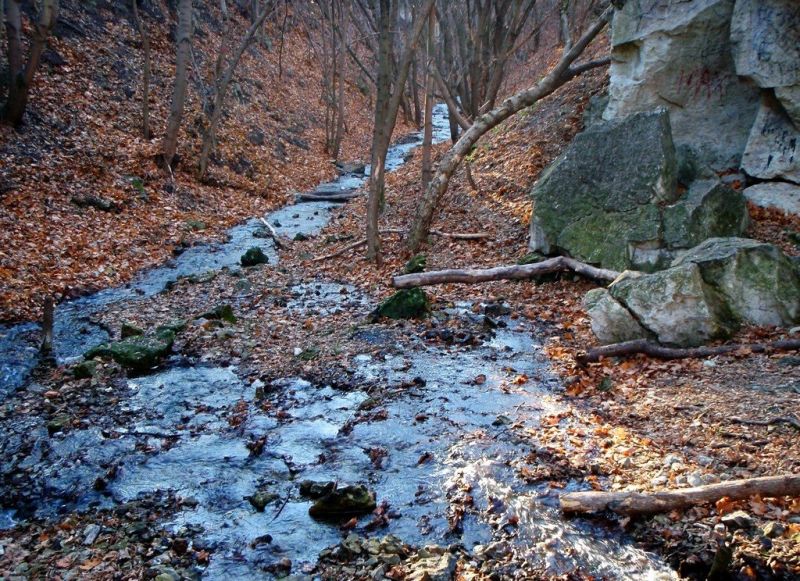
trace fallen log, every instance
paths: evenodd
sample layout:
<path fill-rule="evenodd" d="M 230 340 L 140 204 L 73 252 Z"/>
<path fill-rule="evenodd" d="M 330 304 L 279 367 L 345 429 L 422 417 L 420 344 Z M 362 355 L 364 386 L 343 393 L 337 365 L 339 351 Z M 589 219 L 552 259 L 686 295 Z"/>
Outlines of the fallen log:
<path fill-rule="evenodd" d="M 779 417 L 775 417 L 765 420 L 752 420 L 736 417 L 732 417 L 730 421 L 734 423 L 745 425 L 768 426 L 783 423 L 789 424 L 800 431 L 800 420 L 792 416 L 781 416 Z"/>
<path fill-rule="evenodd" d="M 567 257 L 557 256 L 534 264 L 503 266 L 486 269 L 453 269 L 396 276 L 392 279 L 393 286 L 397 288 L 409 288 L 448 283 L 475 283 L 502 280 L 522 280 L 545 274 L 569 270 L 589 278 L 610 282 L 616 279 L 620 273 L 610 270 L 598 268 Z"/>
<path fill-rule="evenodd" d="M 272 225 L 265 219 L 261 218 L 260 220 L 266 228 L 269 236 L 273 241 L 278 249 L 285 249 L 285 243 L 281 240 L 279 235 Z"/>
<path fill-rule="evenodd" d="M 619 514 L 632 515 L 659 513 L 715 501 L 725 497 L 735 500 L 745 499 L 755 495 L 766 497 L 800 496 L 800 475 L 785 475 L 735 480 L 691 488 L 677 489 L 651 493 L 587 491 L 562 494 L 559 499 L 561 510 L 565 513 L 591 513 L 609 510 Z"/>
<path fill-rule="evenodd" d="M 642 353 L 652 357 L 664 359 L 703 358 L 739 351 L 750 351 L 756 353 L 762 353 L 768 351 L 787 351 L 800 349 L 800 340 L 789 339 L 779 340 L 769 343 L 729 344 L 718 346 L 707 346 L 692 348 L 674 348 L 664 346 L 652 341 L 642 339 L 607 345 L 591 349 L 587 353 L 577 354 L 576 361 L 581 365 L 597 362 L 604 357 L 623 357 Z"/>
<path fill-rule="evenodd" d="M 331 202 L 344 203 L 361 196 L 363 194 L 358 192 L 346 193 L 341 193 L 321 194 L 305 193 L 297 194 L 296 197 L 298 201 L 327 201 Z"/>

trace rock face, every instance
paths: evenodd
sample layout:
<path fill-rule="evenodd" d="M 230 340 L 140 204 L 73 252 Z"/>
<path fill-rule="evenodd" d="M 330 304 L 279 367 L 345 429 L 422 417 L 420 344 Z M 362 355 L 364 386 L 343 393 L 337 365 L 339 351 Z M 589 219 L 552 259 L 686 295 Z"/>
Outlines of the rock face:
<path fill-rule="evenodd" d="M 593 126 L 577 136 L 564 153 L 542 175 L 532 190 L 534 206 L 530 230 L 530 251 L 548 254 L 561 251 L 584 261 L 619 270 L 631 268 L 650 271 L 668 267 L 674 250 L 690 248 L 710 236 L 734 236 L 742 233 L 747 223 L 746 203 L 740 194 L 721 184 L 714 173 L 682 152 L 680 164 L 673 145 L 667 112 L 661 111 L 636 114 L 621 121 Z M 681 198 L 676 185 L 679 173 L 685 181 L 695 180 Z"/>
<path fill-rule="evenodd" d="M 591 318 L 593 331 L 602 343 L 611 343 L 642 338 L 655 338 L 663 344 L 687 347 L 700 345 L 714 339 L 725 338 L 742 323 L 773 326 L 790 325 L 800 321 L 800 273 L 794 263 L 774 246 L 743 238 L 716 238 L 707 240 L 675 260 L 671 268 L 654 274 L 624 273 L 606 289 L 595 289 L 586 295 L 584 304 Z"/>
<path fill-rule="evenodd" d="M 738 166 L 758 107 L 759 90 L 738 79 L 731 48 L 730 26 L 735 0 L 694 0 L 690 2 L 678 2 L 674 0 L 640 0 L 625 3 L 624 8 L 615 13 L 612 29 L 612 60 L 609 92 L 610 100 L 603 117 L 608 120 L 619 119 L 636 112 L 651 111 L 663 106 L 668 110 L 676 143 L 691 145 L 715 170 Z"/>
<path fill-rule="evenodd" d="M 757 116 L 748 140 L 741 164 L 742 169 L 749 175 L 763 179 L 780 178 L 800 183 L 800 133 L 778 101 L 770 93 L 765 93 Z"/>

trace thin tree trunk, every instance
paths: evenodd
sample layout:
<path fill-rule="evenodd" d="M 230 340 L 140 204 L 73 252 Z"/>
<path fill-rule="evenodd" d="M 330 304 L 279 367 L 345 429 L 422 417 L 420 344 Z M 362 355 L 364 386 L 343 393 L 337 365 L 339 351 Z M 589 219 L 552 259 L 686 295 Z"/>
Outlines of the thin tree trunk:
<path fill-rule="evenodd" d="M 423 115 L 422 108 L 420 104 L 418 81 L 419 74 L 418 76 L 417 58 L 415 57 L 412 62 L 411 74 L 410 78 L 414 109 L 414 122 L 416 127 L 419 128 L 423 122 Z"/>
<path fill-rule="evenodd" d="M 53 298 L 48 296 L 44 302 L 44 306 L 42 324 L 42 341 L 40 350 L 42 354 L 47 356 L 51 354 L 53 349 L 54 312 L 55 306 Z"/>
<path fill-rule="evenodd" d="M 266 4 L 262 12 L 251 25 L 238 47 L 232 59 L 227 65 L 223 75 L 218 81 L 217 85 L 213 111 L 204 136 L 198 168 L 198 176 L 202 179 L 206 173 L 210 154 L 213 144 L 218 124 L 221 117 L 228 88 L 238 65 L 245 51 L 252 41 L 266 17 L 268 10 Z"/>
<path fill-rule="evenodd" d="M 182 120 L 186 97 L 186 91 L 188 83 L 188 63 L 190 56 L 192 37 L 192 0 L 179 0 L 178 9 L 178 20 L 176 44 L 176 69 L 173 94 L 167 126 L 163 144 L 163 160 L 166 167 L 170 168 L 173 163 L 177 148 L 178 136 Z"/>
<path fill-rule="evenodd" d="M 426 90 L 424 108 L 424 129 L 422 151 L 422 187 L 426 189 L 433 176 L 432 157 L 432 118 L 433 100 L 434 66 L 433 62 L 435 11 L 431 10 L 429 17 L 427 43 L 427 61 L 425 81 L 425 86 Z"/>
<path fill-rule="evenodd" d="M 22 63 L 21 20 L 21 2 L 17 0 L 8 0 L 5 9 L 9 71 L 9 83 L 7 100 L 3 108 L 1 117 L 7 123 L 16 127 L 20 125 L 26 108 L 31 87 L 50 33 L 55 25 L 58 14 L 59 4 L 58 0 L 44 0 L 42 4 L 39 19 L 32 31 L 31 46 L 27 63 L 24 69 Z"/>
<path fill-rule="evenodd" d="M 380 29 L 381 39 L 379 70 L 384 73 L 385 88 L 381 86 L 381 80 L 378 81 L 378 92 L 385 91 L 385 102 L 379 106 L 377 102 L 371 159 L 372 167 L 370 175 L 367 226 L 367 237 L 368 241 L 367 258 L 381 264 L 378 220 L 384 196 L 385 162 L 400 103 L 403 97 L 406 82 L 415 48 L 428 16 L 436 0 L 426 0 L 415 21 L 414 26 L 407 40 L 404 53 L 397 70 L 398 74 L 394 84 L 394 90 L 389 94 L 391 63 L 391 47 L 390 28 L 394 23 L 388 13 L 391 3 L 387 0 L 381 0 L 381 18 L 385 19 Z"/>
<path fill-rule="evenodd" d="M 448 187 L 449 181 L 463 159 L 482 136 L 488 131 L 516 113 L 550 94 L 574 77 L 594 66 L 594 63 L 574 67 L 570 66 L 606 25 L 612 14 L 612 8 L 608 8 L 597 21 L 593 23 L 573 47 L 564 53 L 559 61 L 549 73 L 536 85 L 505 100 L 499 107 L 480 116 L 449 151 L 442 160 L 432 181 L 421 199 L 410 234 L 408 244 L 412 252 L 416 252 L 424 241 L 430 228 L 435 210 Z"/>
<path fill-rule="evenodd" d="M 336 43 L 336 38 L 339 37 L 339 42 L 337 72 L 338 83 L 337 100 L 337 108 L 336 112 L 337 118 L 333 147 L 333 158 L 338 161 L 344 136 L 345 124 L 345 91 L 346 59 L 344 47 L 346 44 L 346 32 L 342 6 L 339 1 L 338 8 L 338 25 L 336 29 L 337 35 L 334 36 L 334 43 Z"/>
<path fill-rule="evenodd" d="M 433 70 L 434 77 L 438 85 L 446 104 L 447 104 L 450 117 L 465 131 L 469 129 L 472 123 L 461 112 L 443 78 L 438 68 L 438 66 L 434 65 Z"/>
<path fill-rule="evenodd" d="M 151 72 L 151 57 L 149 36 L 138 11 L 138 0 L 132 0 L 133 12 L 135 22 L 142 40 L 143 52 L 143 77 L 142 124 L 141 128 L 144 139 L 150 139 L 149 110 L 149 92 Z"/>

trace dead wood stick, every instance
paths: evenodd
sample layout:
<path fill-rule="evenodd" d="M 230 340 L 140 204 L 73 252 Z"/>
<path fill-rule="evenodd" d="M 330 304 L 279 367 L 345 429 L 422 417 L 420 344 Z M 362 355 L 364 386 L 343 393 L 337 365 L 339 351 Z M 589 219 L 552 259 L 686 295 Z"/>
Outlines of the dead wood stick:
<path fill-rule="evenodd" d="M 297 199 L 301 201 L 313 201 L 346 202 L 363 195 L 362 193 L 344 193 L 319 194 L 305 193 L 297 194 Z"/>
<path fill-rule="evenodd" d="M 791 425 L 800 431 L 800 420 L 791 416 L 781 416 L 779 417 L 775 417 L 765 420 L 750 420 L 743 418 L 735 417 L 731 418 L 731 422 L 746 425 L 767 426 L 782 423 L 786 423 Z"/>
<path fill-rule="evenodd" d="M 486 232 L 470 233 L 455 233 L 432 230 L 430 234 L 454 239 L 467 240 L 487 239 L 490 235 Z M 361 239 L 332 253 L 315 258 L 313 262 L 319 262 L 340 256 L 351 250 L 355 249 L 367 243 L 367 239 Z M 408 231 L 400 229 L 382 229 L 379 234 L 404 234 Z"/>
<path fill-rule="evenodd" d="M 475 283 L 502 280 L 519 280 L 532 278 L 539 275 L 568 270 L 573 271 L 589 278 L 607 281 L 612 281 L 618 277 L 620 273 L 614 271 L 598 268 L 567 257 L 559 256 L 538 263 L 525 265 L 502 266 L 486 269 L 454 269 L 402 275 L 393 277 L 392 284 L 397 288 L 408 288 L 447 283 Z"/>
<path fill-rule="evenodd" d="M 588 491 L 562 494 L 559 499 L 562 511 L 566 513 L 590 513 L 610 510 L 619 514 L 630 515 L 659 513 L 715 501 L 726 496 L 733 500 L 744 499 L 754 495 L 769 497 L 792 496 L 800 496 L 800 475 L 790 474 L 785 475 L 735 480 L 690 488 L 670 490 L 652 493 Z"/>
<path fill-rule="evenodd" d="M 586 354 L 579 354 L 575 360 L 582 365 L 599 361 L 602 357 L 616 357 L 627 356 L 642 353 L 652 357 L 665 359 L 700 358 L 715 356 L 742 350 L 749 350 L 756 353 L 761 353 L 769 350 L 786 351 L 800 349 L 800 340 L 787 340 L 774 341 L 770 343 L 732 344 L 691 348 L 673 348 L 664 346 L 649 340 L 636 340 L 608 345 L 591 349 Z"/>
<path fill-rule="evenodd" d="M 52 297 L 49 296 L 45 298 L 44 303 L 42 325 L 42 340 L 40 348 L 42 354 L 48 355 L 52 352 L 53 346 L 54 315 L 55 303 Z"/>
<path fill-rule="evenodd" d="M 280 236 L 271 224 L 267 220 L 262 217 L 261 221 L 265 226 L 271 239 L 273 240 L 275 244 L 278 249 L 285 249 L 286 247 L 284 243 L 280 240 Z"/>

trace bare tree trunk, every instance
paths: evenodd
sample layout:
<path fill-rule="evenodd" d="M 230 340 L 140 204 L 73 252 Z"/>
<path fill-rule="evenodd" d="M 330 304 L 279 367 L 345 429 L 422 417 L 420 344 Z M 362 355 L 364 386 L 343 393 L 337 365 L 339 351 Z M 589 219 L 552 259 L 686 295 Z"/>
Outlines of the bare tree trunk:
<path fill-rule="evenodd" d="M 391 65 L 391 27 L 395 23 L 388 13 L 392 7 L 389 0 L 380 0 L 382 25 L 380 30 L 381 40 L 379 71 L 384 74 L 385 87 L 381 87 L 381 80 L 378 81 L 378 93 L 385 92 L 384 101 L 380 106 L 376 102 L 376 110 L 371 159 L 372 164 L 370 173 L 367 224 L 367 237 L 368 241 L 367 258 L 381 264 L 378 225 L 378 220 L 384 197 L 385 162 L 400 103 L 404 96 L 405 85 L 414 52 L 428 15 L 433 8 L 436 0 L 426 0 L 416 18 L 412 30 L 408 36 L 403 56 L 397 70 L 397 77 L 394 81 L 394 90 L 389 94 Z M 396 14 L 396 4 L 393 11 Z"/>
<path fill-rule="evenodd" d="M 233 57 L 222 74 L 217 80 L 216 92 L 213 111 L 204 136 L 198 168 L 198 177 L 202 179 L 206 175 L 208 161 L 215 137 L 217 127 L 222 114 L 228 88 L 238 65 L 245 51 L 252 41 L 265 19 L 268 12 L 268 6 L 265 5 L 262 12 L 251 25 L 239 45 Z"/>
<path fill-rule="evenodd" d="M 7 48 L 9 68 L 8 96 L 0 116 L 7 123 L 16 127 L 20 125 L 27 105 L 30 89 L 49 35 L 55 25 L 58 14 L 59 4 L 58 0 L 44 0 L 42 4 L 39 19 L 32 31 L 30 52 L 26 66 L 23 71 L 22 57 L 21 24 L 21 0 L 6 0 L 5 15 L 7 39 Z"/>
<path fill-rule="evenodd" d="M 559 61 L 543 79 L 533 87 L 509 97 L 499 107 L 478 117 L 441 161 L 434 178 L 421 199 L 411 231 L 408 244 L 412 252 L 416 252 L 427 237 L 433 218 L 434 212 L 441 198 L 447 190 L 450 179 L 461 162 L 482 135 L 516 113 L 550 94 L 574 77 L 591 68 L 607 61 L 601 61 L 574 67 L 570 66 L 606 25 L 610 18 L 613 9 L 609 7 L 596 22 L 595 21 L 573 47 L 564 53 Z"/>
<path fill-rule="evenodd" d="M 423 188 L 427 188 L 433 176 L 432 165 L 432 123 L 434 68 L 434 36 L 435 12 L 432 10 L 429 16 L 427 42 L 427 57 L 425 81 L 424 128 L 422 151 L 422 184 Z"/>
<path fill-rule="evenodd" d="M 54 310 L 55 308 L 55 304 L 53 298 L 49 296 L 44 300 L 44 306 L 42 324 L 42 341 L 40 349 L 41 353 L 46 356 L 51 354 L 53 349 Z"/>
<path fill-rule="evenodd" d="M 410 79 L 414 109 L 414 123 L 417 128 L 421 127 L 423 122 L 423 114 L 419 96 L 418 80 L 419 74 L 418 76 L 417 58 L 415 57 L 412 61 L 412 65 Z"/>
<path fill-rule="evenodd" d="M 163 159 L 166 167 L 171 167 L 174 160 L 177 148 L 178 136 L 182 120 L 186 97 L 186 91 L 188 83 L 188 76 L 187 71 L 191 48 L 192 38 L 192 0 L 179 0 L 178 9 L 178 20 L 176 44 L 176 69 L 173 96 L 165 135 L 163 143 Z"/>
<path fill-rule="evenodd" d="M 142 40 L 143 52 L 143 70 L 142 125 L 142 134 L 145 140 L 150 138 L 149 111 L 149 91 L 151 71 L 151 57 L 149 36 L 138 11 L 138 0 L 132 0 L 133 12 L 135 22 Z"/>
<path fill-rule="evenodd" d="M 572 42 L 569 19 L 569 12 L 570 0 L 560 0 L 559 11 L 559 17 L 560 35 L 563 48 L 566 51 L 570 49 L 572 45 Z"/>
<path fill-rule="evenodd" d="M 438 85 L 446 104 L 447 104 L 450 117 L 453 120 L 465 131 L 471 127 L 471 121 L 463 115 L 455 101 L 449 88 L 442 77 L 438 68 L 435 64 L 433 70 L 434 77 Z"/>
<path fill-rule="evenodd" d="M 338 24 L 335 30 L 334 43 L 339 39 L 337 73 L 338 84 L 337 89 L 337 109 L 336 111 L 337 119 L 333 145 L 333 158 L 338 161 L 341 151 L 341 146 L 344 138 L 345 122 L 345 91 L 346 59 L 344 47 L 346 43 L 347 36 L 345 27 L 346 25 L 344 18 L 341 2 L 338 2 Z"/>

